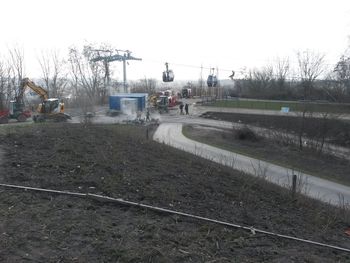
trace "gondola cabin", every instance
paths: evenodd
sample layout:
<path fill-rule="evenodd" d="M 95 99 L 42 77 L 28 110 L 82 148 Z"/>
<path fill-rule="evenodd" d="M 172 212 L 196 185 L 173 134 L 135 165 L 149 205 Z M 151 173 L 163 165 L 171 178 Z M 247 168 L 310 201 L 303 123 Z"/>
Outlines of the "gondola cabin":
<path fill-rule="evenodd" d="M 207 81 L 207 86 L 210 87 L 216 87 L 218 83 L 218 80 L 216 76 L 211 74 L 211 75 L 208 76 Z"/>
<path fill-rule="evenodd" d="M 165 63 L 166 68 L 165 72 L 164 70 L 162 76 L 163 82 L 170 82 L 174 81 L 174 75 L 173 71 L 168 69 L 168 63 Z"/>

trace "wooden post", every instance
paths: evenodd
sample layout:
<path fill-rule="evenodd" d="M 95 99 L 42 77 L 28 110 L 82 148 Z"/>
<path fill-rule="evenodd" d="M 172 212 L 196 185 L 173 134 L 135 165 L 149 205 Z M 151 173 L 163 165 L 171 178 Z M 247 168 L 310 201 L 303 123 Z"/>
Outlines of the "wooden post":
<path fill-rule="evenodd" d="M 147 126 L 146 131 L 146 139 L 149 140 L 149 130 Z"/>
<path fill-rule="evenodd" d="M 293 174 L 292 181 L 292 197 L 295 198 L 296 192 L 297 175 Z"/>

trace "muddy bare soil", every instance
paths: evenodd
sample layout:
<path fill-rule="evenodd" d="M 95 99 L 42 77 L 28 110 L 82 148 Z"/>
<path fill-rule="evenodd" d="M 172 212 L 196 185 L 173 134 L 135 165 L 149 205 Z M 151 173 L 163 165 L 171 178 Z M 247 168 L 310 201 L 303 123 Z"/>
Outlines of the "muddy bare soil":
<path fill-rule="evenodd" d="M 327 116 L 325 119 L 308 117 L 304 123 L 302 123 L 302 117 L 268 115 L 250 114 L 215 112 L 207 112 L 202 115 L 202 117 L 207 118 L 232 122 L 239 122 L 244 124 L 248 124 L 265 128 L 269 128 L 279 130 L 290 133 L 298 134 L 303 124 L 303 130 L 305 135 L 310 138 L 321 138 L 324 134 L 327 142 L 339 145 L 345 147 L 350 147 L 350 122 L 348 121 L 337 119 L 337 116 Z"/>
<path fill-rule="evenodd" d="M 61 190 L 98 193 L 231 222 L 350 248 L 350 237 L 343 232 L 350 226 L 345 213 L 318 202 L 300 197 L 295 201 L 281 188 L 171 148 L 146 139 L 146 129 L 133 126 L 86 126 L 67 124 L 40 124 L 10 130 L 0 137 L 0 147 L 6 152 L 0 171 L 0 182 Z M 253 235 L 248 232 L 176 216 L 86 199 L 50 194 L 0 188 L 0 262 L 7 262 L 350 262 L 350 254 L 329 249 L 259 234 Z"/>

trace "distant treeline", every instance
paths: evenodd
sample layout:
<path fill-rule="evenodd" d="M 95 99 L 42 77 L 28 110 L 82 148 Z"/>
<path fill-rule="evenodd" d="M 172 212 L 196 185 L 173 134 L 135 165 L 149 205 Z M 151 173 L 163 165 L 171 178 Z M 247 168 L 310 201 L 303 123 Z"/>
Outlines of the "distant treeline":
<path fill-rule="evenodd" d="M 342 82 L 335 80 L 316 80 L 308 90 L 307 92 L 307 96 L 305 96 L 305 85 L 308 85 L 302 81 L 291 80 L 286 80 L 282 82 L 275 80 L 262 81 L 262 80 L 250 78 L 252 79 L 241 79 L 235 80 L 234 88 L 227 88 L 226 92 L 229 96 L 236 97 L 278 100 L 317 100 L 335 102 L 350 102 L 350 85 L 346 86 Z"/>

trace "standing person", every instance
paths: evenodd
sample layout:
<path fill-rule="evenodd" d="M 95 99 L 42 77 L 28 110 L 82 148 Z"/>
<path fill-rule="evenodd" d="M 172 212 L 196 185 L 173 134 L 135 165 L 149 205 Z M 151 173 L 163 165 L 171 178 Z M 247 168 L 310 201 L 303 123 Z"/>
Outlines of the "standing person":
<path fill-rule="evenodd" d="M 187 116 L 189 113 L 189 106 L 186 102 L 185 106 L 185 110 Z"/>
<path fill-rule="evenodd" d="M 150 121 L 150 113 L 149 108 L 147 108 L 146 115 L 146 121 Z"/>
<path fill-rule="evenodd" d="M 181 103 L 179 107 L 180 109 L 180 114 L 183 115 L 183 110 L 184 106 L 182 102 Z"/>

